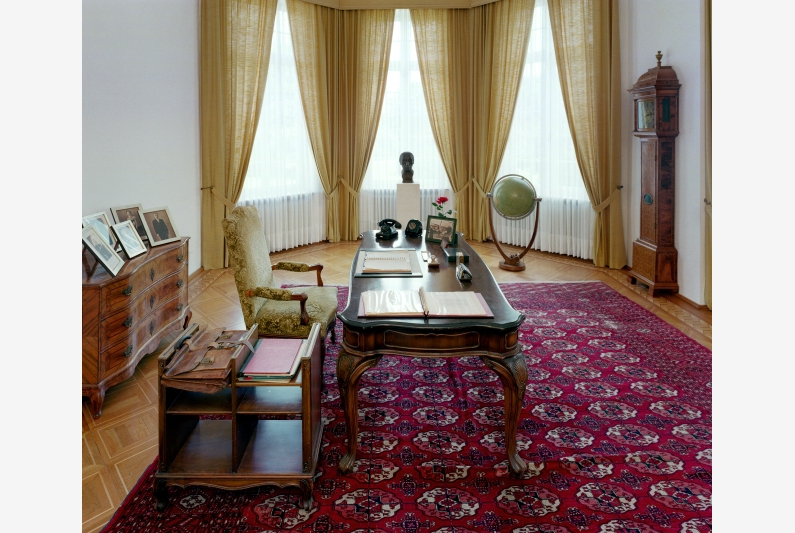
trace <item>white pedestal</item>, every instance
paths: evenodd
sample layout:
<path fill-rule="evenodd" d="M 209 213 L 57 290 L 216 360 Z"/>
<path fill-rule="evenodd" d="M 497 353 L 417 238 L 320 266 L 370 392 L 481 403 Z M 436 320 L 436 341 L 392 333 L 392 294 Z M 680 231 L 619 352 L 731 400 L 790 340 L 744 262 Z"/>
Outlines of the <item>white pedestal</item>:
<path fill-rule="evenodd" d="M 418 183 L 398 183 L 396 193 L 397 201 L 396 218 L 404 227 L 409 220 L 414 219 L 419 220 L 421 211 L 420 186 Z"/>

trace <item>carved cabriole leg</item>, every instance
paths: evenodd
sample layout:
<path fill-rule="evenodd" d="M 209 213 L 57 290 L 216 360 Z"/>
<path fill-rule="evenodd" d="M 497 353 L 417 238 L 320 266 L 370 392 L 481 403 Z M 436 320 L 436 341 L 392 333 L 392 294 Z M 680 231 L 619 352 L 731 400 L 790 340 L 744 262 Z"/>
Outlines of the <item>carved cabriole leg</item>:
<path fill-rule="evenodd" d="M 90 399 L 92 415 L 94 419 L 100 418 L 105 395 L 105 388 L 102 386 L 91 390 L 89 394 L 89 399 Z"/>
<path fill-rule="evenodd" d="M 310 511 L 312 507 L 312 495 L 314 480 L 301 479 L 300 483 L 301 495 L 301 507 L 306 511 Z"/>
<path fill-rule="evenodd" d="M 338 384 L 347 427 L 348 441 L 348 451 L 339 462 L 339 471 L 343 474 L 350 473 L 355 465 L 358 436 L 358 383 L 363 373 L 368 369 L 376 365 L 381 358 L 381 354 L 368 357 L 361 357 L 349 354 L 341 347 L 337 362 L 337 370 Z"/>
<path fill-rule="evenodd" d="M 482 357 L 487 366 L 495 371 L 499 376 L 504 387 L 505 405 L 505 441 L 510 473 L 512 477 L 521 477 L 528 469 L 527 463 L 519 457 L 517 450 L 517 438 L 518 420 L 525 392 L 528 373 L 524 354 L 520 353 L 515 355 L 501 359 L 493 359 Z"/>
<path fill-rule="evenodd" d="M 166 506 L 168 495 L 167 487 L 165 479 L 156 479 L 154 486 L 154 493 L 156 498 L 156 502 L 155 507 L 157 511 L 163 511 Z"/>

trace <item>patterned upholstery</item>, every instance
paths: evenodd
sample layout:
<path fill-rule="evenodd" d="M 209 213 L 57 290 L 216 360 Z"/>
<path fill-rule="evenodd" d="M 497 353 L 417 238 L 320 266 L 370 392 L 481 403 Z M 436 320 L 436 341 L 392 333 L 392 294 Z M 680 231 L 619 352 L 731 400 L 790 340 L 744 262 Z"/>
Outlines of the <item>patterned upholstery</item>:
<path fill-rule="evenodd" d="M 247 329 L 257 322 L 260 336 L 275 335 L 287 337 L 307 337 L 313 322 L 319 322 L 321 326 L 321 339 L 329 328 L 333 331 L 337 308 L 337 287 L 299 287 L 287 289 L 280 289 L 273 286 L 273 276 L 267 243 L 256 208 L 252 206 L 237 206 L 222 223 L 233 267 L 235 280 Z M 303 293 L 307 295 L 306 310 L 310 318 L 309 325 L 300 325 L 300 306 L 298 301 L 288 301 L 291 293 Z M 276 268 L 303 273 L 309 269 L 307 264 L 281 261 Z M 247 289 L 254 289 L 256 295 L 252 297 L 244 296 Z"/>

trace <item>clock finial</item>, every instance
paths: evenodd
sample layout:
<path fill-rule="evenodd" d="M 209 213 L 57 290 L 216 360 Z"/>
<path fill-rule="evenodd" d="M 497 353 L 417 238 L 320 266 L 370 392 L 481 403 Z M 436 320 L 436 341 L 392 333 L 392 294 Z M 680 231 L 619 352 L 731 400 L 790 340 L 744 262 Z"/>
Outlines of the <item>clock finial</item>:
<path fill-rule="evenodd" d="M 658 52 L 655 57 L 656 57 L 657 61 L 657 66 L 660 67 L 661 65 L 662 54 L 661 51 L 658 51 Z"/>

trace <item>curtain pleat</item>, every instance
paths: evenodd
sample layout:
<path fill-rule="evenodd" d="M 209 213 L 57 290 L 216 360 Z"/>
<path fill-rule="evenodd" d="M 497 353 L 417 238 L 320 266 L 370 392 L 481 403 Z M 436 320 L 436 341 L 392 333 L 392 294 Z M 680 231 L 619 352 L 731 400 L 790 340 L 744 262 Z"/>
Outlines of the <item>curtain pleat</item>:
<path fill-rule="evenodd" d="M 523 68 L 533 13 L 534 0 L 503 0 L 494 3 L 466 10 L 412 9 L 411 13 L 426 103 L 435 139 L 456 198 L 458 228 L 470 240 L 483 240 L 490 235 L 488 224 L 488 203 L 485 195 L 494 184 L 508 138 Z"/>
<path fill-rule="evenodd" d="M 596 221 L 594 229 L 594 261 L 596 265 L 619 269 L 626 265 L 620 194 L 616 193 L 620 184 L 621 100 L 618 12 L 618 0 L 549 0 L 549 9 L 562 92 L 578 163 L 590 201 L 596 212 Z"/>
<path fill-rule="evenodd" d="M 358 237 L 358 197 L 375 139 L 385 87 L 395 10 L 370 10 L 342 11 L 295 0 L 287 1 L 303 107 L 315 159 L 327 199 L 327 234 L 329 241 L 354 240 Z"/>
<path fill-rule="evenodd" d="M 259 118 L 267 73 L 277 2 L 273 0 L 203 0 L 201 4 L 200 93 L 202 164 L 202 266 L 207 269 L 226 267 L 223 232 L 221 221 L 238 200 L 243 186 Z"/>

